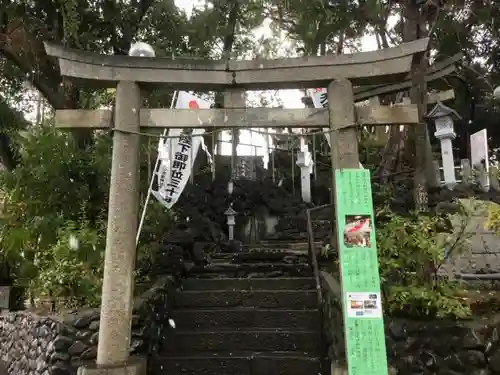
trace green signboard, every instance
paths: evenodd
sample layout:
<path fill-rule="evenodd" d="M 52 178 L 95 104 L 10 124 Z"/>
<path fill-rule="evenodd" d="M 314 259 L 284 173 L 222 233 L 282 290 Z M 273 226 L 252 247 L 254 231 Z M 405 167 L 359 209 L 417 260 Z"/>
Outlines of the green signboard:
<path fill-rule="evenodd" d="M 345 338 L 349 375 L 388 375 L 383 317 L 382 312 L 378 260 L 376 247 L 373 208 L 370 175 L 369 170 L 359 169 L 342 169 L 336 171 L 336 217 L 338 225 L 338 236 L 344 312 Z"/>

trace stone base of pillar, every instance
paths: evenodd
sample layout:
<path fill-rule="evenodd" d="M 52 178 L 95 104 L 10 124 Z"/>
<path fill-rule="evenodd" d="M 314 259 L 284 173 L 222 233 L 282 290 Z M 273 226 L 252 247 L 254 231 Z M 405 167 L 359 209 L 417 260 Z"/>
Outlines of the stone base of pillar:
<path fill-rule="evenodd" d="M 126 364 L 115 366 L 99 366 L 94 364 L 90 365 L 83 366 L 78 368 L 77 375 L 146 375 L 147 369 L 147 363 L 146 359 L 137 357 L 132 357 Z"/>

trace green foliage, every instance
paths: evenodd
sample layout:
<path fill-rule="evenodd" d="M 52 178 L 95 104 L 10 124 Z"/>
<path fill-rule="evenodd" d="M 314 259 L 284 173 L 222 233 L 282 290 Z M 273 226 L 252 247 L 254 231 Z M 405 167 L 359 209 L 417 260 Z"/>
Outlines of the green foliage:
<path fill-rule="evenodd" d="M 488 219 L 486 225 L 485 224 L 486 229 L 493 231 L 498 235 L 500 235 L 500 205 L 499 205 L 495 203 L 491 202 L 489 203 L 488 214 Z"/>
<path fill-rule="evenodd" d="M 19 139 L 21 164 L 11 172 L 3 171 L 0 182 L 3 187 L 4 202 L 0 224 L 0 259 L 15 271 L 14 277 L 20 282 L 29 286 L 29 292 L 63 298 L 69 303 L 95 304 L 95 288 L 90 285 L 98 280 L 104 236 L 103 223 L 106 217 L 106 208 L 109 170 L 109 142 L 106 136 L 97 136 L 93 148 L 86 150 L 79 149 L 70 136 L 48 127 L 42 127 Z M 70 235 L 78 240 L 79 249 L 70 251 L 68 245 Z M 97 183 L 98 196 L 91 188 L 90 183 Z"/>
<path fill-rule="evenodd" d="M 38 276 L 30 281 L 30 289 L 38 296 L 47 296 L 61 298 L 65 307 L 88 306 L 95 306 L 99 303 L 101 290 L 105 237 L 102 228 L 95 229 L 86 221 L 77 222 L 64 222 L 57 235 L 57 242 L 43 250 L 35 253 L 33 263 L 37 270 Z"/>
<path fill-rule="evenodd" d="M 378 213 L 377 244 L 379 255 L 380 273 L 386 310 L 393 314 L 403 314 L 413 316 L 424 316 L 445 318 L 464 318 L 470 315 L 471 311 L 469 306 L 458 296 L 452 284 L 444 277 L 440 276 L 440 272 L 447 258 L 468 249 L 468 237 L 465 233 L 465 228 L 468 222 L 468 214 L 463 208 L 457 216 L 462 218 L 458 229 L 452 228 L 451 219 L 448 215 L 435 215 L 413 214 L 407 217 L 398 216 L 384 210 Z"/>
<path fill-rule="evenodd" d="M 17 138 L 20 148 L 21 163 L 12 171 L 4 170 L 0 176 L 3 196 L 3 205 L 0 217 L 0 264 L 4 266 L 3 270 L 18 283 L 27 286 L 31 295 L 50 297 L 59 302 L 59 306 L 93 306 L 99 302 L 102 274 L 102 266 L 105 243 L 111 152 L 111 137 L 106 133 L 97 134 L 91 147 L 84 150 L 79 147 L 71 136 L 50 126 L 33 129 L 26 136 Z M 143 229 L 138 255 L 138 282 L 148 281 L 147 270 L 151 268 L 152 253 L 162 234 L 166 232 L 174 219 L 159 205 L 151 202 Z M 141 191 L 146 191 L 149 177 L 146 158 L 141 158 L 144 162 L 141 166 Z M 156 144 L 146 142 L 141 149 L 147 155 Z"/>

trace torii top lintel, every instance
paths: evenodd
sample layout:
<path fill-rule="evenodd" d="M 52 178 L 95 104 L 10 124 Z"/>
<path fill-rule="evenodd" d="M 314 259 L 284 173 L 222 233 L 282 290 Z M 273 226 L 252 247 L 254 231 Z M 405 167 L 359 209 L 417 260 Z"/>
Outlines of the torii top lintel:
<path fill-rule="evenodd" d="M 180 90 L 223 90 L 229 88 L 241 88 L 251 90 L 284 89 L 323 87 L 336 78 L 350 79 L 354 85 L 373 85 L 402 80 L 411 69 L 411 63 L 414 55 L 425 52 L 430 41 L 427 37 L 395 47 L 376 51 L 352 54 L 319 56 L 268 60 L 208 60 L 156 58 L 104 55 L 79 50 L 69 49 L 46 42 L 45 48 L 48 55 L 58 58 L 61 74 L 77 81 L 84 80 L 86 84 L 102 87 L 115 87 L 118 81 L 135 81 L 141 83 L 165 84 Z"/>

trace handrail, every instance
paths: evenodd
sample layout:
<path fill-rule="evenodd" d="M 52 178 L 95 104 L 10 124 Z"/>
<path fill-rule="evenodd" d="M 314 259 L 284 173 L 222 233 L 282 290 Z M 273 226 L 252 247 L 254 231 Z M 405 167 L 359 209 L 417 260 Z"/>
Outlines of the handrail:
<path fill-rule="evenodd" d="M 320 321 L 323 322 L 323 301 L 322 288 L 318 263 L 316 253 L 314 246 L 314 238 L 311 217 L 311 212 L 315 211 L 332 205 L 328 204 L 322 206 L 314 207 L 306 210 L 308 241 L 308 255 L 309 265 L 311 266 L 315 280 L 317 296 L 317 301 Z M 326 347 L 326 339 L 324 330 L 322 326 L 321 333 L 321 346 L 325 352 L 321 361 L 322 374 L 329 374 L 330 370 L 329 365 L 325 362 L 328 355 L 328 350 Z"/>
<path fill-rule="evenodd" d="M 316 253 L 314 246 L 314 238 L 311 217 L 311 212 L 323 209 L 332 205 L 330 204 L 323 205 L 307 209 L 306 210 L 307 227 L 308 239 L 308 251 L 309 265 L 311 266 L 315 280 L 318 296 L 318 304 L 322 305 L 321 285 L 319 273 L 319 268 Z"/>

